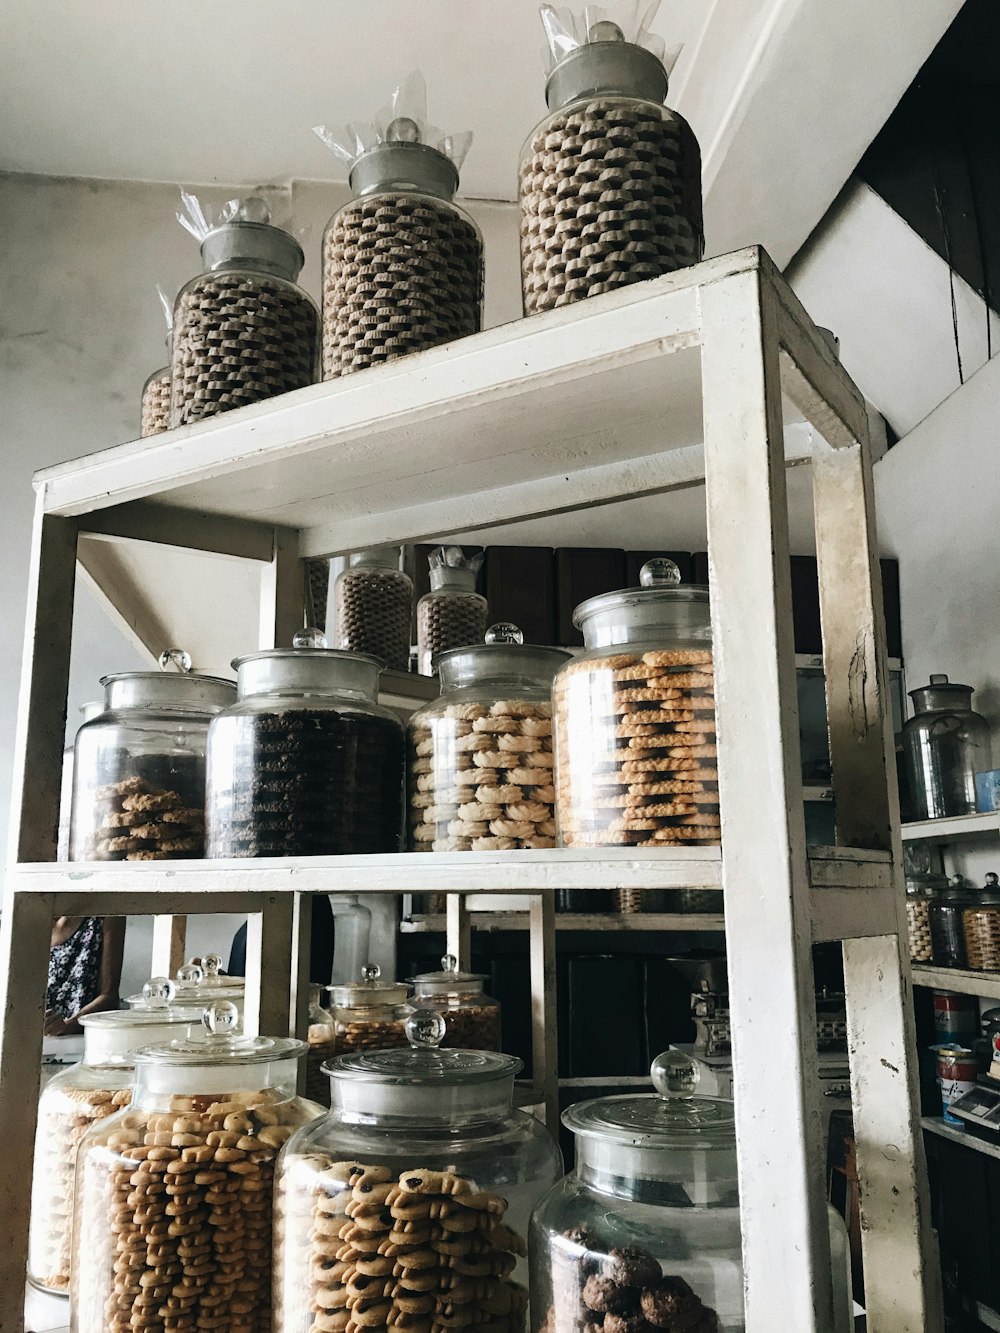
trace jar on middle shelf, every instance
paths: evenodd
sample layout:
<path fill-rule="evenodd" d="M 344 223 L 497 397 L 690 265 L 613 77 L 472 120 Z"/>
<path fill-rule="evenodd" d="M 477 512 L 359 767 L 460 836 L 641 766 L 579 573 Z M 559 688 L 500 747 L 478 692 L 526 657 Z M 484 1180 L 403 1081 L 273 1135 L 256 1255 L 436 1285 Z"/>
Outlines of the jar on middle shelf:
<path fill-rule="evenodd" d="M 931 962 L 933 955 L 930 919 L 932 894 L 937 885 L 929 884 L 923 876 L 906 876 L 906 906 L 909 953 L 912 962 Z"/>
<path fill-rule="evenodd" d="M 412 1002 L 415 1008 L 427 1008 L 440 1012 L 445 1022 L 445 1033 L 441 1044 L 445 1047 L 499 1051 L 501 1044 L 501 1007 L 498 1001 L 485 993 L 484 985 L 488 978 L 483 974 L 460 971 L 456 956 L 445 954 L 441 960 L 441 971 L 419 974 L 409 979 L 414 988 Z"/>
<path fill-rule="evenodd" d="M 38 1105 L 29 1236 L 28 1277 L 34 1286 L 67 1296 L 71 1277 L 71 1248 L 77 1150 L 86 1132 L 95 1124 L 117 1113 L 130 1102 L 135 1050 L 188 1034 L 200 1021 L 199 1011 L 173 1004 L 173 986 L 164 980 L 147 983 L 144 1007 L 84 1015 L 80 1020 L 84 1033 L 83 1059 L 52 1077 L 41 1092 Z"/>
<path fill-rule="evenodd" d="M 329 1062 L 332 1108 L 328 1116 L 293 1135 L 281 1156 L 276 1185 L 275 1333 L 299 1333 L 339 1327 L 344 1311 L 354 1327 L 428 1328 L 432 1326 L 486 1329 L 499 1319 L 510 1333 L 525 1333 L 527 1293 L 523 1285 L 526 1229 L 532 1205 L 562 1172 L 558 1148 L 539 1121 L 511 1106 L 519 1059 L 484 1051 L 435 1050 L 442 1028 L 439 1014 L 423 1014 L 409 1021 L 412 1049 L 343 1055 Z"/>
<path fill-rule="evenodd" d="M 415 851 L 513 850 L 555 847 L 555 791 L 553 781 L 551 686 L 554 674 L 570 655 L 561 649 L 524 645 L 518 627 L 500 623 L 487 631 L 485 643 L 453 649 L 438 656 L 441 696 L 413 713 L 408 725 L 409 845 Z"/>
<path fill-rule="evenodd" d="M 937 890 L 932 897 L 929 911 L 932 957 L 933 964 L 940 967 L 964 968 L 967 964 L 967 958 L 964 925 L 964 912 L 974 901 L 968 889 L 960 885 L 948 885 Z"/>
<path fill-rule="evenodd" d="M 555 789 L 560 841 L 565 846 L 591 847 L 612 845 L 658 847 L 719 844 L 721 832 L 718 783 L 712 636 L 707 587 L 681 586 L 678 567 L 671 560 L 656 558 L 643 565 L 639 587 L 594 596 L 576 608 L 572 621 L 583 633 L 586 650 L 556 673 L 553 690 L 556 773 Z"/>
<path fill-rule="evenodd" d="M 122 673 L 103 678 L 104 710 L 81 726 L 75 741 L 69 859 L 144 861 L 204 856 L 205 754 L 209 724 L 236 696 L 232 682 L 191 673 Z"/>
<path fill-rule="evenodd" d="M 406 1023 L 413 1011 L 408 1001 L 409 985 L 382 979 L 378 964 L 368 964 L 361 971 L 359 980 L 330 987 L 334 1040 L 334 1054 L 403 1047 L 407 1045 Z"/>
<path fill-rule="evenodd" d="M 235 1007 L 221 1002 L 205 1011 L 205 1034 L 147 1048 L 136 1055 L 133 1096 L 129 1110 L 100 1124 L 81 1144 L 78 1161 L 72 1294 L 72 1333 L 133 1333 L 162 1319 L 158 1312 L 173 1295 L 184 1328 L 267 1329 L 270 1321 L 273 1214 L 272 1191 L 276 1154 L 295 1129 L 318 1116 L 321 1108 L 295 1096 L 297 1064 L 306 1044 L 289 1038 L 234 1037 Z"/>
<path fill-rule="evenodd" d="M 399 549 L 392 547 L 374 547 L 351 552 L 348 566 L 337 576 L 334 588 L 336 646 L 340 649 L 371 654 L 380 659 L 388 669 L 406 672 L 409 666 L 413 604 L 413 585 L 408 575 L 399 568 Z"/>
<path fill-rule="evenodd" d="M 1000 894 L 980 893 L 974 904 L 965 908 L 963 915 L 963 926 L 966 949 L 967 965 L 970 969 L 982 971 L 1000 971 Z"/>
<path fill-rule="evenodd" d="M 238 701 L 215 718 L 209 733 L 207 764 L 207 854 L 211 857 L 253 857 L 398 852 L 402 833 L 403 736 L 400 720 L 378 703 L 379 661 L 366 655 L 309 647 L 263 651 L 236 660 Z"/>

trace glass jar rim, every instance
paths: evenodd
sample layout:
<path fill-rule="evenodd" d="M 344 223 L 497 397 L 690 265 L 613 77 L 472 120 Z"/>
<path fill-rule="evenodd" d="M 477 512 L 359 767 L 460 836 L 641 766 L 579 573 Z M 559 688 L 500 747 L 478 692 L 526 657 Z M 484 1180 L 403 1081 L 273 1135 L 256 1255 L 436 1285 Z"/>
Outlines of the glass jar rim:
<path fill-rule="evenodd" d="M 682 586 L 666 587 L 632 587 L 595 595 L 581 603 L 574 610 L 572 620 L 576 629 L 582 629 L 585 622 L 605 611 L 623 609 L 634 606 L 647 606 L 656 604 L 699 603 L 709 603 L 709 588 L 705 585 L 686 584 Z"/>
<path fill-rule="evenodd" d="M 562 1113 L 562 1122 L 575 1136 L 649 1150 L 733 1149 L 735 1142 L 735 1105 L 727 1099 L 698 1096 L 682 1099 L 665 1099 L 656 1093 L 641 1093 L 620 1097 L 605 1097 L 577 1103 Z"/>
<path fill-rule="evenodd" d="M 502 1053 L 478 1050 L 400 1047 L 395 1049 L 349 1053 L 335 1057 L 324 1064 L 323 1072 L 333 1079 L 384 1087 L 439 1085 L 473 1085 L 514 1079 L 523 1067 L 523 1060 Z"/>

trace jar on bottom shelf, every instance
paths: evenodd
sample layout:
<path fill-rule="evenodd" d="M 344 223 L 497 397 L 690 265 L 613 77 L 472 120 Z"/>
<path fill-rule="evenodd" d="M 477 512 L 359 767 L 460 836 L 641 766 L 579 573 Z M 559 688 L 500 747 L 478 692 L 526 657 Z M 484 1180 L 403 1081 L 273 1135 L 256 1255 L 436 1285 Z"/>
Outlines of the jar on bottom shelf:
<path fill-rule="evenodd" d="M 441 1014 L 446 1028 L 441 1045 L 445 1047 L 499 1052 L 501 1044 L 501 1009 L 499 1003 L 484 992 L 485 975 L 459 971 L 456 957 L 446 954 L 442 959 L 442 971 L 416 975 L 410 979 L 414 987 L 412 1003 L 416 1009 L 431 1009 Z"/>

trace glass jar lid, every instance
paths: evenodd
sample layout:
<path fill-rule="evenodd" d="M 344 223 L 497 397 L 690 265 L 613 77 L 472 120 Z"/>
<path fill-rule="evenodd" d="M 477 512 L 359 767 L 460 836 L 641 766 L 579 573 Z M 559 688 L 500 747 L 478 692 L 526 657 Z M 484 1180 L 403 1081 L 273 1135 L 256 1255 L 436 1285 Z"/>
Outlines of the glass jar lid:
<path fill-rule="evenodd" d="M 304 252 L 296 239 L 286 231 L 272 223 L 270 208 L 266 200 L 258 196 L 251 196 L 241 202 L 230 218 L 206 232 L 201 241 L 200 252 L 207 271 L 244 265 L 294 281 L 304 264 Z"/>
<path fill-rule="evenodd" d="M 307 1043 L 297 1039 L 237 1035 L 239 1016 L 235 1005 L 228 1001 L 216 1001 L 206 1007 L 202 1015 L 202 1032 L 163 1044 L 148 1046 L 136 1053 L 135 1064 L 141 1070 L 145 1089 L 152 1092 L 203 1093 L 266 1086 L 272 1081 L 270 1076 L 261 1072 L 260 1067 L 285 1064 L 298 1058 L 307 1050 Z"/>
<path fill-rule="evenodd" d="M 446 994 L 459 990 L 474 991 L 483 989 L 483 985 L 488 978 L 485 974 L 459 971 L 457 957 L 446 953 L 441 960 L 441 970 L 412 976 L 409 980 L 423 995 Z"/>
<path fill-rule="evenodd" d="M 130 1063 L 135 1052 L 145 1046 L 169 1041 L 197 1026 L 201 1020 L 201 1010 L 193 1006 L 174 1005 L 175 989 L 167 978 L 152 978 L 143 988 L 142 1007 L 106 1011 L 83 1015 L 79 1021 L 84 1030 L 83 1064 Z"/>
<path fill-rule="evenodd" d="M 665 101 L 668 90 L 668 76 L 663 64 L 654 53 L 639 45 L 626 41 L 621 28 L 614 22 L 604 20 L 590 25 L 585 42 L 569 52 L 553 67 L 547 81 L 545 92 L 547 106 L 553 111 L 583 97 L 617 93 L 661 104 Z"/>
<path fill-rule="evenodd" d="M 950 682 L 947 674 L 931 673 L 928 685 L 908 691 L 909 697 L 913 700 L 915 712 L 919 714 L 927 711 L 948 710 L 971 711 L 971 702 L 974 688 L 963 684 Z"/>
<path fill-rule="evenodd" d="M 588 599 L 574 609 L 573 624 L 582 631 L 587 649 L 634 641 L 711 640 L 709 588 L 699 585 L 681 586 L 680 571 L 676 563 L 666 557 L 656 557 L 646 562 L 640 572 L 640 586 L 600 594 Z"/>
<path fill-rule="evenodd" d="M 377 702 L 379 675 L 385 664 L 378 658 L 368 654 L 328 648 L 326 637 L 313 629 L 296 633 L 292 648 L 266 650 L 234 659 L 232 664 L 237 673 L 237 690 L 239 699 L 262 694 L 286 694 L 306 696 L 355 695 L 371 702 Z"/>
<path fill-rule="evenodd" d="M 327 987 L 337 1008 L 367 1008 L 403 1004 L 407 1000 L 409 988 L 406 984 L 381 980 L 381 970 L 377 964 L 368 964 L 362 970 L 362 976 L 358 982 L 340 984 Z"/>
<path fill-rule="evenodd" d="M 522 631 L 512 623 L 500 622 L 487 629 L 484 643 L 449 649 L 434 656 L 434 666 L 438 669 L 442 691 L 467 687 L 489 681 L 497 681 L 513 688 L 548 689 L 556 672 L 572 655 L 565 650 L 535 645 L 524 645 Z"/>
<path fill-rule="evenodd" d="M 235 685 L 231 681 L 190 672 L 130 672 L 104 676 L 100 682 L 104 689 L 104 711 L 115 711 L 132 709 L 163 710 L 181 710 L 211 715 L 222 710 L 234 703 L 236 695 Z"/>

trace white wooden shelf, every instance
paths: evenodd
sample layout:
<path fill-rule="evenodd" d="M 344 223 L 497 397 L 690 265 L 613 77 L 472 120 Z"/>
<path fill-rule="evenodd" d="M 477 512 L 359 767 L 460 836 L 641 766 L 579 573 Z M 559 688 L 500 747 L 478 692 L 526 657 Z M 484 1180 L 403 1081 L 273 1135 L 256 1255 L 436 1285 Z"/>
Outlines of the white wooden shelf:
<path fill-rule="evenodd" d="M 955 968 L 937 967 L 932 964 L 912 963 L 913 983 L 928 988 L 947 990 L 958 993 L 990 998 L 1000 998 L 1000 973 L 982 972 Z"/>
<path fill-rule="evenodd" d="M 944 1139 L 988 1156 L 1000 1159 L 1000 1142 L 977 1137 L 948 1124 L 942 1117 L 922 1117 L 921 1123 L 924 1130 Z"/>
<path fill-rule="evenodd" d="M 556 912 L 555 929 L 559 932 L 574 931 L 611 933 L 622 931 L 627 933 L 670 932 L 722 932 L 725 924 L 723 914 L 693 913 L 599 913 L 589 914 Z M 469 916 L 472 929 L 486 933 L 527 930 L 530 925 L 525 912 L 506 912 L 494 913 L 470 911 Z M 403 933 L 417 934 L 443 932 L 448 927 L 445 914 L 415 914 L 402 920 L 400 927 Z"/>
<path fill-rule="evenodd" d="M 901 835 L 904 841 L 922 840 L 940 842 L 949 842 L 964 838 L 986 835 L 997 836 L 1000 832 L 1000 811 L 904 823 L 901 827 Z"/>

